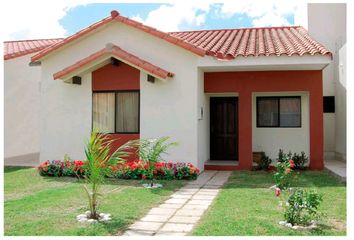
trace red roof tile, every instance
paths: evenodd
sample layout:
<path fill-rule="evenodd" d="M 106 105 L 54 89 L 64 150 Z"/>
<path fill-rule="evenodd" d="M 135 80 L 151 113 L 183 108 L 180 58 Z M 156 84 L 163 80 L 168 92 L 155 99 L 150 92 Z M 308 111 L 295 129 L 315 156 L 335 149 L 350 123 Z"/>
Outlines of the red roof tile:
<path fill-rule="evenodd" d="M 32 53 L 37 52 L 62 40 L 62 38 L 57 38 L 53 39 L 43 39 L 29 40 L 9 41 L 5 41 L 4 44 L 4 60 L 6 60 L 22 56 L 28 54 Z"/>
<path fill-rule="evenodd" d="M 247 57 L 250 56 L 269 56 L 274 55 L 278 56 L 285 55 L 289 56 L 296 55 L 300 55 L 301 56 L 305 54 L 313 55 L 317 54 L 324 55 L 331 55 L 330 51 L 309 36 L 307 30 L 300 26 L 288 26 L 286 27 L 276 27 L 254 28 L 235 29 L 213 30 L 174 32 L 168 33 L 171 35 L 206 51 L 206 55 L 212 56 L 221 59 L 233 59 L 239 56 Z"/>
<path fill-rule="evenodd" d="M 107 17 L 80 31 L 44 49 L 32 57 L 32 62 L 38 61 L 43 57 L 51 52 L 92 31 L 112 21 L 118 21 L 158 37 L 190 51 L 200 56 L 209 55 L 221 59 L 233 59 L 239 56 L 247 57 L 250 56 L 274 56 L 288 55 L 286 56 L 299 55 L 301 56 L 306 54 L 313 55 L 317 54 L 322 55 L 331 55 L 330 51 L 309 36 L 308 32 L 303 27 L 297 26 L 254 28 L 232 29 L 174 32 L 166 33 L 133 20 L 119 15 L 118 11 L 112 11 L 111 16 Z"/>
<path fill-rule="evenodd" d="M 116 46 L 112 44 L 107 44 L 106 48 L 102 49 L 99 51 L 73 64 L 58 72 L 53 74 L 53 77 L 55 80 L 67 75 L 84 66 L 105 55 L 109 55 L 110 54 L 127 63 L 133 66 L 144 70 L 152 75 L 165 79 L 168 77 L 173 77 L 174 73 L 165 70 L 160 68 L 153 64 L 141 59 L 133 54 L 127 52 Z"/>
<path fill-rule="evenodd" d="M 55 44 L 43 50 L 37 54 L 32 57 L 31 61 L 33 62 L 37 61 L 49 53 L 74 40 L 108 23 L 113 21 L 117 21 L 128 25 L 148 33 L 165 40 L 190 51 L 198 55 L 203 56 L 205 55 L 205 51 L 202 49 L 173 36 L 172 36 L 167 33 L 163 32 L 151 27 L 144 25 L 141 23 L 126 17 L 120 16 L 117 11 L 112 11 L 110 16 L 105 18 L 100 21 L 95 23 L 84 29 L 66 38 L 62 41 Z"/>

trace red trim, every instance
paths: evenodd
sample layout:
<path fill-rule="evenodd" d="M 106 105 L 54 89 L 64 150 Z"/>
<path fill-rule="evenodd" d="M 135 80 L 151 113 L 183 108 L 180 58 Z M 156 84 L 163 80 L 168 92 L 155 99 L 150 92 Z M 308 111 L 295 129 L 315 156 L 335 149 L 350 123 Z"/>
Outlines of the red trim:
<path fill-rule="evenodd" d="M 118 67 L 111 64 L 108 64 L 92 72 L 92 91 L 118 90 L 140 90 L 140 71 L 136 69 L 125 63 L 121 62 Z"/>
<path fill-rule="evenodd" d="M 252 166 L 252 92 L 270 92 L 293 91 L 308 91 L 310 96 L 310 169 L 323 169 L 323 130 L 322 79 L 322 71 L 318 70 L 312 71 L 268 71 L 246 72 L 212 72 L 204 74 L 204 91 L 207 93 L 239 93 L 239 170 L 250 170 Z"/>
<path fill-rule="evenodd" d="M 94 61 L 102 57 L 106 56 L 108 57 L 112 55 L 125 62 L 133 66 L 144 70 L 152 75 L 165 79 L 168 77 L 173 77 L 174 73 L 162 69 L 157 66 L 142 59 L 134 55 L 129 53 L 118 47 L 112 44 L 107 44 L 106 48 L 100 50 L 67 67 L 60 71 L 53 74 L 54 80 L 59 79 L 72 73 L 77 70 Z"/>

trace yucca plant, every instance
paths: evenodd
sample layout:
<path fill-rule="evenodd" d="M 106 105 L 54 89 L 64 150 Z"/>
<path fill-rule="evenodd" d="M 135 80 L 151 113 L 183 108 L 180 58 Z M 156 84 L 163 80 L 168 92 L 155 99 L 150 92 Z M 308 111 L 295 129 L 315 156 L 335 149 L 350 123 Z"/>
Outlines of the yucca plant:
<path fill-rule="evenodd" d="M 167 152 L 167 148 L 168 149 L 173 146 L 177 146 L 177 142 L 168 142 L 169 138 L 170 137 L 160 137 L 162 138 L 154 139 L 143 139 L 139 141 L 139 147 L 138 154 L 140 159 L 146 162 L 147 166 L 148 164 L 147 175 L 151 181 L 149 186 L 153 187 L 154 183 L 154 176 L 155 164 L 158 162 L 163 161 L 162 156 L 160 155 L 168 153 Z"/>
<path fill-rule="evenodd" d="M 103 195 L 100 192 L 100 187 L 104 182 L 104 178 L 108 170 L 108 167 L 115 164 L 125 158 L 131 154 L 133 149 L 137 146 L 137 141 L 130 141 L 125 144 L 121 146 L 112 154 L 110 154 L 111 147 L 114 140 L 110 140 L 105 134 L 101 133 L 96 129 L 94 129 L 91 134 L 90 137 L 86 143 L 85 150 L 85 154 L 87 159 L 87 163 L 88 173 L 85 177 L 86 181 L 84 188 L 87 195 L 88 199 L 90 214 L 89 218 L 94 219 L 99 219 L 98 206 L 98 198 Z"/>

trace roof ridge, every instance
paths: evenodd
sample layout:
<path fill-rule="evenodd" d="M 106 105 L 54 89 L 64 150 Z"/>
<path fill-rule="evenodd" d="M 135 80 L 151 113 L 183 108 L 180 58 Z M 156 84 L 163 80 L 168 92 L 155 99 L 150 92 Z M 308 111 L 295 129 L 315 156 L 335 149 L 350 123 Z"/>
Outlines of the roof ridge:
<path fill-rule="evenodd" d="M 239 30 L 256 29 L 274 29 L 291 28 L 299 28 L 301 27 L 305 29 L 303 26 L 299 25 L 295 25 L 293 26 L 282 26 L 264 27 L 249 27 L 233 28 L 215 29 L 207 29 L 195 30 L 177 31 L 167 32 L 168 34 L 172 34 L 194 32 L 214 31 L 220 31 L 235 30 Z"/>
<path fill-rule="evenodd" d="M 37 41 L 50 40 L 60 40 L 64 39 L 64 37 L 62 38 L 46 38 L 30 39 L 16 40 L 12 40 L 4 41 L 4 43 L 8 43 L 21 42 Z"/>

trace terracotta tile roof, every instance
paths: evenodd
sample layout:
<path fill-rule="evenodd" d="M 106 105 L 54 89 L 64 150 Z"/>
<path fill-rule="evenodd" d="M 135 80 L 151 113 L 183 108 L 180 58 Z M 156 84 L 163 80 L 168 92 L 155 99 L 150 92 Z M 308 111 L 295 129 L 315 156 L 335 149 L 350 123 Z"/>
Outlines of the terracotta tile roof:
<path fill-rule="evenodd" d="M 191 31 L 179 32 L 174 32 L 168 33 L 172 36 L 180 39 L 195 46 L 205 50 L 207 55 L 222 59 L 233 59 L 239 56 L 247 57 L 248 56 L 269 56 L 274 55 L 278 56 L 285 55 L 289 56 L 296 55 L 300 55 L 301 56 L 305 54 L 313 55 L 317 54 L 324 55 L 331 55 L 330 51 L 310 37 L 306 29 L 300 26 L 290 26 L 286 27 L 277 27 L 255 28 L 234 29 L 214 30 Z"/>
<path fill-rule="evenodd" d="M 167 33 L 158 30 L 126 17 L 120 16 L 117 11 L 112 11 L 111 16 L 107 17 L 72 35 L 66 38 L 62 41 L 55 44 L 43 50 L 37 54 L 32 57 L 31 61 L 33 62 L 37 61 L 46 55 L 55 50 L 78 38 L 108 23 L 113 21 L 117 21 L 128 25 L 148 33 L 165 40 L 190 51 L 198 55 L 203 56 L 205 55 L 205 51 L 202 49 L 180 39 L 170 35 Z"/>
<path fill-rule="evenodd" d="M 152 64 L 132 54 L 125 51 L 117 46 L 111 44 L 107 44 L 106 48 L 102 49 L 95 53 L 90 55 L 58 72 L 53 74 L 53 77 L 55 80 L 63 77 L 88 64 L 105 55 L 112 55 L 116 57 L 120 60 L 139 69 L 143 70 L 154 76 L 165 79 L 168 77 L 173 77 L 174 73 L 167 71 Z"/>
<path fill-rule="evenodd" d="M 62 40 L 62 38 L 57 38 L 53 39 L 41 39 L 29 40 L 9 41 L 5 41 L 4 44 L 4 60 L 6 60 L 22 56 L 28 54 L 32 53 L 37 52 Z"/>

